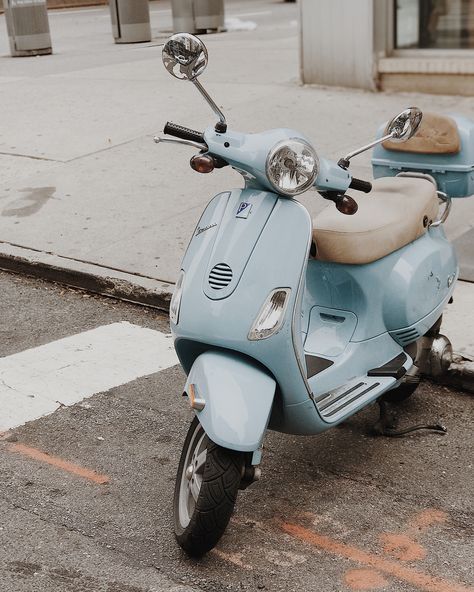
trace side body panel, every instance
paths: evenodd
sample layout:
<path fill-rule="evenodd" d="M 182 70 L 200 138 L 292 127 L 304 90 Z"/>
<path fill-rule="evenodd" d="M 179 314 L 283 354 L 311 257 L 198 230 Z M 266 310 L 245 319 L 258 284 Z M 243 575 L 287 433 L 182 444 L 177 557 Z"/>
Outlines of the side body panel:
<path fill-rule="evenodd" d="M 431 228 L 426 235 L 384 258 L 367 265 L 344 265 L 310 261 L 307 274 L 307 285 L 303 308 L 303 327 L 305 342 L 305 354 L 316 360 L 320 369 L 308 379 L 317 408 L 327 422 L 340 421 L 379 396 L 383 391 L 398 386 L 394 378 L 370 377 L 370 371 L 383 366 L 401 354 L 404 347 L 416 341 L 430 329 L 441 315 L 453 292 L 458 271 L 454 249 L 445 236 L 443 228 Z M 403 367 L 408 371 L 413 361 L 407 355 Z"/>
<path fill-rule="evenodd" d="M 350 312 L 358 318 L 349 341 L 360 342 L 388 332 L 403 331 L 417 324 L 450 298 L 458 272 L 457 260 L 453 246 L 446 238 L 442 227 L 433 228 L 419 239 L 381 259 L 366 265 L 346 265 L 313 260 L 309 262 L 303 313 L 303 329 L 306 334 L 309 328 L 312 307 L 317 306 L 332 309 Z M 350 316 L 350 324 L 355 320 Z"/>

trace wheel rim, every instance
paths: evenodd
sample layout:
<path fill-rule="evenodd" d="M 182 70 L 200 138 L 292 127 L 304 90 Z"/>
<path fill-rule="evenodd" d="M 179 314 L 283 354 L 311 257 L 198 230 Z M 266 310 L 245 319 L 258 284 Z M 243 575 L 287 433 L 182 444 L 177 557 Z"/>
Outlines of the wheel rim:
<path fill-rule="evenodd" d="M 197 500 L 200 492 L 207 455 L 207 450 L 208 438 L 200 423 L 198 423 L 190 441 L 186 454 L 185 460 L 180 478 L 179 505 L 179 521 L 182 528 L 186 528 L 190 522 L 195 509 Z"/>

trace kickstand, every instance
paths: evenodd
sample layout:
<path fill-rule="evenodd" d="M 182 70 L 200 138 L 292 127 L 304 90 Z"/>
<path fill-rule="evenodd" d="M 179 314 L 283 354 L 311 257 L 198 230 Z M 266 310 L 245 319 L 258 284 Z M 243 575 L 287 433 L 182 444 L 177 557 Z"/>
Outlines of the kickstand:
<path fill-rule="evenodd" d="M 415 431 L 422 430 L 428 430 L 440 433 L 447 433 L 447 428 L 441 424 L 418 425 L 400 430 L 396 430 L 396 423 L 394 414 L 390 410 L 388 402 L 383 400 L 379 400 L 378 403 L 380 410 L 380 416 L 373 428 L 373 434 L 377 436 L 396 437 L 400 437 Z"/>

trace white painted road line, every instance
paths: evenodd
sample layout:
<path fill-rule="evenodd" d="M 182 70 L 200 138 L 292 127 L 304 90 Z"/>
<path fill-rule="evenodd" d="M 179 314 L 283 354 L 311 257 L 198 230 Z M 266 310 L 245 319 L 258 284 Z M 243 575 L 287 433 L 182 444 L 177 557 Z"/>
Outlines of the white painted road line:
<path fill-rule="evenodd" d="M 103 326 L 9 356 L 0 359 L 0 431 L 5 431 L 51 413 L 63 405 L 72 405 L 95 394 L 132 381 L 140 377 L 161 371 L 178 363 L 171 338 L 161 332 L 124 322 Z"/>

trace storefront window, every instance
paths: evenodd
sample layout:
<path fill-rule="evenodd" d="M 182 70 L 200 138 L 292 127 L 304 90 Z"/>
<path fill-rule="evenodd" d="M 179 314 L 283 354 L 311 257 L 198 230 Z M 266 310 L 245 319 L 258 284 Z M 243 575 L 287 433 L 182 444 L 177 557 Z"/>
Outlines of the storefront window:
<path fill-rule="evenodd" d="M 395 32 L 396 48 L 401 49 L 423 48 L 434 49 L 451 49 L 474 48 L 474 0 L 395 0 L 396 7 Z"/>

